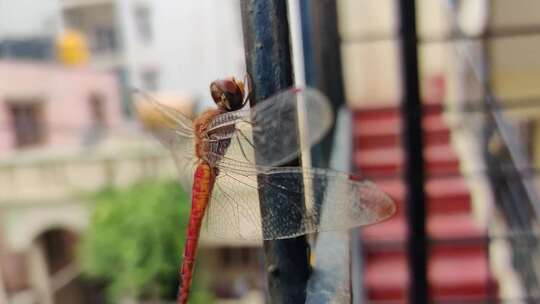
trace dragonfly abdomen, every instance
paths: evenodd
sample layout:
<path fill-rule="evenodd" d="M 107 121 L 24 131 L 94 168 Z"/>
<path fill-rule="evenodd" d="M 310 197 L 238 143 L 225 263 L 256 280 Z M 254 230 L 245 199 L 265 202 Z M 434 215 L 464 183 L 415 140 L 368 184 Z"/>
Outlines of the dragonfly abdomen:
<path fill-rule="evenodd" d="M 194 268 L 200 230 L 205 211 L 209 202 L 215 178 L 212 168 L 206 162 L 202 162 L 197 167 L 194 174 L 194 179 L 192 193 L 192 205 L 190 215 L 186 241 L 184 251 L 184 257 L 181 268 L 180 277 L 181 283 L 178 294 L 177 304 L 186 304 L 188 299 Z"/>

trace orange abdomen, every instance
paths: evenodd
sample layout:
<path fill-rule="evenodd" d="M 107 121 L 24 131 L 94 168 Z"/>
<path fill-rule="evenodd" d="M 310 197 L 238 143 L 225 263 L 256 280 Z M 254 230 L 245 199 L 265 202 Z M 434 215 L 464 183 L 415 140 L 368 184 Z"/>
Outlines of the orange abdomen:
<path fill-rule="evenodd" d="M 191 285 L 200 230 L 204 214 L 210 199 L 215 177 L 212 168 L 205 162 L 198 165 L 194 174 L 194 179 L 192 191 L 192 205 L 190 215 L 186 241 L 184 251 L 184 257 L 180 272 L 180 287 L 178 293 L 177 304 L 186 304 L 188 299 Z"/>

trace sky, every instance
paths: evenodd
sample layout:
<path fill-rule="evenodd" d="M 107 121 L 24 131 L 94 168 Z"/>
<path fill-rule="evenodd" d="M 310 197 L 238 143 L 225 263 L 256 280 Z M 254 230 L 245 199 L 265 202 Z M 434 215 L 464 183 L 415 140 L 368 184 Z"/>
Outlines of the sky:
<path fill-rule="evenodd" d="M 49 33 L 54 33 L 59 21 L 58 14 L 58 0 L 0 0 L 0 38 L 43 35 Z"/>

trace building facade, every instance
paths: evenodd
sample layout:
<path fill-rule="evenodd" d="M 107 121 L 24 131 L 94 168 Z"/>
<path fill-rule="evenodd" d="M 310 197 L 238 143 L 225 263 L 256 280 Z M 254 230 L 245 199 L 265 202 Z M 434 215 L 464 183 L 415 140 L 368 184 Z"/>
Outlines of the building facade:
<path fill-rule="evenodd" d="M 2 124 L 0 139 L 0 244 L 0 274 L 3 278 L 0 285 L 0 295 L 14 303 L 82 303 L 91 299 L 89 286 L 78 280 L 79 272 L 75 259 L 75 248 L 77 240 L 87 225 L 91 208 L 77 193 L 96 191 L 107 185 L 127 185 L 151 173 L 140 168 L 148 168 L 143 159 L 153 159 L 151 167 L 170 167 L 170 161 L 162 150 L 135 148 L 140 152 L 126 155 L 125 151 L 134 150 L 125 142 L 117 139 L 122 132 L 122 118 L 116 79 L 112 74 L 85 67 L 72 68 L 49 63 L 2 61 L 0 65 L 0 120 Z M 168 163 L 159 165 L 160 159 Z"/>
<path fill-rule="evenodd" d="M 90 64 L 98 68 L 114 71 L 119 78 L 125 104 L 125 113 L 129 115 L 130 88 L 136 87 L 148 91 L 187 95 L 202 101 L 205 106 L 211 105 L 208 87 L 210 82 L 218 78 L 233 75 L 243 77 L 243 49 L 237 1 L 167 1 L 145 0 L 138 1 L 118 0 L 101 1 L 93 0 L 78 1 L 72 0 L 61 0 L 61 17 L 64 30 L 78 30 L 88 38 L 91 54 Z"/>
<path fill-rule="evenodd" d="M 78 266 L 75 262 L 75 249 L 88 224 L 91 208 L 79 194 L 97 191 L 108 185 L 125 186 L 145 178 L 171 178 L 177 175 L 170 156 L 158 144 L 142 139 L 140 129 L 134 126 L 130 99 L 133 87 L 149 91 L 168 104 L 191 113 L 194 107 L 193 99 L 202 100 L 202 107 L 211 105 L 208 87 L 211 80 L 231 75 L 243 77 L 243 53 L 237 2 L 187 1 L 66 0 L 41 2 L 37 5 L 24 1 L 13 0 L 0 3 L 0 106 L 0 269 L 0 303 L 100 303 L 100 287 L 81 278 Z M 249 243 L 226 244 L 203 240 L 203 254 L 214 267 L 225 267 L 227 275 L 213 278 L 210 286 L 218 296 L 236 298 L 245 294 L 247 289 L 261 288 L 258 264 L 259 250 L 257 244 Z M 89 57 L 81 56 L 72 66 L 65 63 L 57 47 L 68 47 L 67 52 L 85 51 L 85 45 L 75 45 L 80 49 L 70 50 L 70 41 L 61 41 L 75 32 L 76 41 L 86 44 Z M 19 15 L 16 20 L 9 15 Z"/>
<path fill-rule="evenodd" d="M 22 150 L 42 149 L 57 146 L 76 146 L 97 143 L 100 139 L 100 131 L 109 128 L 117 129 L 121 127 L 122 119 L 116 78 L 110 74 L 83 67 L 73 68 L 47 63 L 38 64 L 34 62 L 6 61 L 0 61 L 0 119 L 2 126 L 0 140 L 0 154 L 6 154 Z"/>

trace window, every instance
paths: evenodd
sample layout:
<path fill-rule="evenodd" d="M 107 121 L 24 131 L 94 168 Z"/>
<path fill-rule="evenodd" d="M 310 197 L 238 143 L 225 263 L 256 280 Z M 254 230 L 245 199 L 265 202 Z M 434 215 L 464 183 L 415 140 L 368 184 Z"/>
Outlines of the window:
<path fill-rule="evenodd" d="M 102 94 L 94 93 L 90 95 L 89 102 L 89 106 L 90 114 L 92 122 L 95 127 L 102 127 L 106 126 L 106 116 L 105 99 Z"/>
<path fill-rule="evenodd" d="M 138 35 L 142 42 L 150 43 L 153 39 L 153 31 L 151 21 L 151 12 L 149 8 L 145 6 L 137 6 L 134 13 L 135 19 L 135 24 L 138 34 Z"/>
<path fill-rule="evenodd" d="M 88 110 L 91 123 L 90 127 L 84 135 L 83 134 L 82 143 L 85 145 L 91 145 L 99 143 L 105 134 L 105 128 L 107 123 L 106 108 L 105 99 L 103 95 L 98 93 L 93 93 L 89 95 L 88 104 Z"/>
<path fill-rule="evenodd" d="M 45 124 L 43 106 L 41 102 L 16 101 L 8 103 L 8 110 L 11 117 L 12 127 L 14 132 L 15 146 L 19 148 L 28 147 L 38 145 L 43 143 L 45 139 Z"/>
<path fill-rule="evenodd" d="M 226 248 L 221 248 L 220 253 L 220 258 L 221 266 L 226 267 L 230 267 L 234 263 L 235 259 L 234 253 L 232 249 L 225 247 Z"/>
<path fill-rule="evenodd" d="M 47 265 L 49 269 L 49 273 L 54 274 L 66 267 L 74 260 L 74 250 L 76 240 L 76 236 L 70 232 L 58 229 L 53 229 L 46 232 L 40 236 L 40 239 L 47 262 Z"/>
<path fill-rule="evenodd" d="M 150 91 L 154 91 L 158 90 L 158 88 L 159 76 L 157 70 L 151 69 L 143 72 L 141 76 L 142 84 L 144 89 Z"/>
<path fill-rule="evenodd" d="M 252 268 L 251 267 L 257 268 L 259 264 L 259 251 L 255 248 L 245 247 L 233 248 L 229 248 L 225 247 L 219 249 L 217 253 L 219 260 L 220 266 L 224 269 Z"/>
<path fill-rule="evenodd" d="M 115 31 L 113 27 L 103 26 L 99 26 L 94 29 L 92 43 L 92 51 L 98 53 L 102 53 L 113 52 L 117 50 L 116 35 Z"/>

